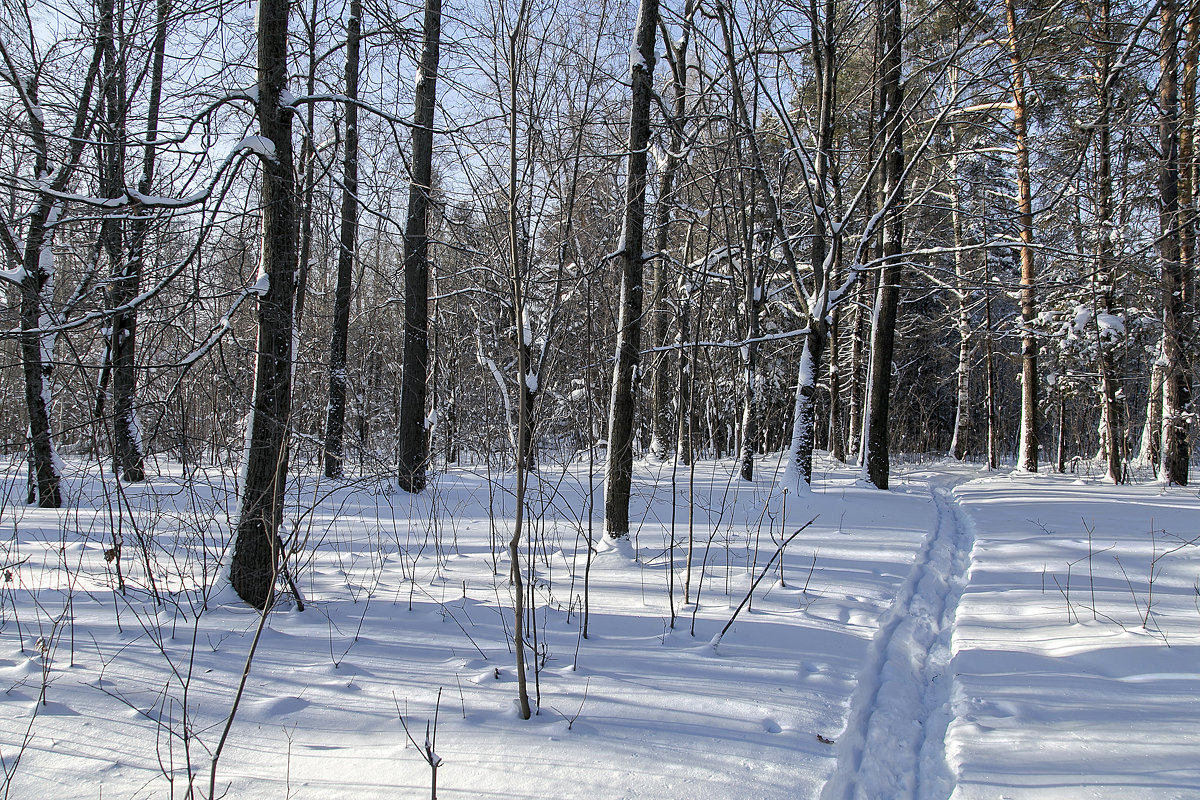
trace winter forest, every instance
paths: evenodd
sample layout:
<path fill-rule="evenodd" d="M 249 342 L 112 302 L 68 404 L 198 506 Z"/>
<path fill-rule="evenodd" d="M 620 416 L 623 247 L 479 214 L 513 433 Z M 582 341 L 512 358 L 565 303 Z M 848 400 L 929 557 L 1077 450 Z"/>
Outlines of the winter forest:
<path fill-rule="evenodd" d="M 1200 220 L 1200 2 L 1104 0 L 437 0 L 0 0 L 0 758 L 3 798 L 184 797 L 916 798 L 1200 796 L 1200 498 L 1188 480 L 1197 452 Z"/>

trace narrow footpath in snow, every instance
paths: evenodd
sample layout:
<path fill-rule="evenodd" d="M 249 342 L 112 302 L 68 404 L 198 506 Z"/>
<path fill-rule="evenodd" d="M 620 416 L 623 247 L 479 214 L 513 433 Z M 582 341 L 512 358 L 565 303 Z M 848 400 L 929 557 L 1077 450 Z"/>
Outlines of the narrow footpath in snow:
<path fill-rule="evenodd" d="M 944 739 L 951 716 L 950 699 L 953 681 L 951 645 L 957 606 L 967 581 L 974 538 L 969 519 L 952 492 L 953 481 L 944 478 L 929 487 L 937 511 L 935 529 L 928 535 L 892 606 L 882 616 L 859 677 L 845 731 L 838 741 L 838 763 L 834 774 L 823 790 L 821 800 L 867 800 L 886 798 L 921 800 L 945 800 L 954 789 L 954 779 L 945 762 Z"/>

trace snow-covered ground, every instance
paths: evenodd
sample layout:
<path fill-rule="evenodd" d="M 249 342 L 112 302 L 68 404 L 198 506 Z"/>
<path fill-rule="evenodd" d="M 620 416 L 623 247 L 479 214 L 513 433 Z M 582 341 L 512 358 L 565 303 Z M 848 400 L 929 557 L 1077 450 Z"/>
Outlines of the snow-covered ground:
<path fill-rule="evenodd" d="M 1106 485 L 1076 476 L 991 474 L 944 462 L 899 467 L 889 493 L 857 484 L 853 470 L 824 462 L 811 495 L 774 493 L 775 462 L 764 461 L 753 484 L 731 477 L 733 464 L 638 465 L 632 548 L 602 541 L 600 465 L 544 466 L 531 491 L 524 567 L 535 608 L 528 683 L 541 709 L 529 722 L 517 718 L 507 546 L 514 516 L 513 477 L 481 466 L 442 473 L 419 498 L 395 491 L 381 479 L 340 485 L 302 477 L 290 495 L 289 530 L 305 542 L 290 567 L 307 607 L 288 602 L 268 614 L 232 725 L 228 719 L 261 617 L 233 597 L 222 574 L 237 490 L 229 473 L 214 469 L 185 480 L 175 467 L 143 486 L 114 487 L 77 464 L 71 509 L 48 511 L 22 506 L 20 471 L 8 469 L 0 512 L 0 742 L 5 798 L 149 798 L 207 796 L 217 747 L 216 794 L 231 798 L 429 797 L 432 771 L 400 721 L 421 746 L 436 733 L 437 791 L 442 798 L 795 798 L 1200 797 L 1200 500 L 1195 489 Z M 774 563 L 717 647 L 712 645 L 784 539 L 814 517 Z"/>

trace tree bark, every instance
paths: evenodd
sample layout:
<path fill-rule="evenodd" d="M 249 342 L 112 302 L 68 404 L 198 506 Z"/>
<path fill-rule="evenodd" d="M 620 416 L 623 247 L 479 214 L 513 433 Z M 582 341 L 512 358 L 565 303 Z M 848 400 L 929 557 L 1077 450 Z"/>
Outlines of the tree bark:
<path fill-rule="evenodd" d="M 405 323 L 399 435 L 398 483 L 406 492 L 417 493 L 425 488 L 428 457 L 428 438 L 425 426 L 426 386 L 429 366 L 428 347 L 429 216 L 431 208 L 433 127 L 440 42 L 441 0 L 425 0 L 423 49 L 417 76 L 414 121 L 412 136 L 412 169 L 404 243 L 405 293 Z"/>
<path fill-rule="evenodd" d="M 956 377 L 956 414 L 949 456 L 961 461 L 967 457 L 971 419 L 970 396 L 970 371 L 971 339 L 970 294 L 966 255 L 963 249 L 965 245 L 959 177 L 959 138 L 956 130 L 952 129 L 950 134 L 952 151 L 950 170 L 950 196 L 954 246 L 955 281 L 953 292 L 957 307 L 959 344 Z"/>
<path fill-rule="evenodd" d="M 828 373 L 829 395 L 829 419 L 828 434 L 830 454 L 833 459 L 844 464 L 846 460 L 846 444 L 842 422 L 843 412 L 841 370 L 839 349 L 841 310 L 839 305 L 832 310 L 829 331 L 829 352 Z"/>
<path fill-rule="evenodd" d="M 1006 22 L 1009 39 L 1009 54 L 1012 75 L 1013 125 L 1016 141 L 1016 171 L 1018 194 L 1018 229 L 1020 241 L 1021 285 L 1020 300 L 1022 324 L 1021 343 L 1022 365 L 1022 395 L 1018 469 L 1035 473 L 1038 468 L 1039 391 L 1037 362 L 1038 344 L 1032 325 L 1036 317 L 1036 307 L 1032 197 L 1023 63 L 1018 40 L 1015 0 L 1005 0 Z"/>
<path fill-rule="evenodd" d="M 345 136 L 337 276 L 330 347 L 327 412 L 324 442 L 324 474 L 331 479 L 343 476 L 344 452 L 343 442 L 347 396 L 347 357 L 352 290 L 358 223 L 358 111 L 356 102 L 358 95 L 361 19 L 362 13 L 360 0 L 351 0 L 346 39 L 345 90 L 349 102 L 345 103 Z"/>
<path fill-rule="evenodd" d="M 883 259 L 876 299 L 872 331 L 866 421 L 868 428 L 863 437 L 865 450 L 864 469 L 867 478 L 879 489 L 887 489 L 889 477 L 889 450 L 888 435 L 890 382 L 899 297 L 900 261 L 903 233 L 903 181 L 904 158 L 901 119 L 902 92 L 901 81 L 901 10 L 899 0 L 883 0 L 881 19 L 883 27 L 883 58 L 881 66 L 880 131 L 883 138 L 882 171 L 884 214 Z"/>
<path fill-rule="evenodd" d="M 793 422 L 790 447 L 784 480 L 786 487 L 810 486 L 812 481 L 812 464 L 816 423 L 816 373 L 825 343 L 826 333 L 822 325 L 817 320 L 810 320 L 810 332 L 804 336 L 793 411 Z"/>
<path fill-rule="evenodd" d="M 634 375 L 639 359 L 643 301 L 644 233 L 647 162 L 655 55 L 654 50 L 659 10 L 658 0 L 640 0 L 630 67 L 632 89 L 627 170 L 620 260 L 621 280 L 617 346 L 609 413 L 608 450 L 605 471 L 605 530 L 614 539 L 629 534 L 629 510 L 633 455 L 633 426 L 635 410 Z"/>
<path fill-rule="evenodd" d="M 44 508 L 59 508 L 63 503 L 61 466 L 54 448 L 50 415 L 55 341 L 53 308 L 55 267 L 53 251 L 54 234 L 62 213 L 62 202 L 54 196 L 65 190 L 78 167 L 93 113 L 92 97 L 102 62 L 103 47 L 98 35 L 76 107 L 68 151 L 57 163 L 48 191 L 39 194 L 26 224 L 26 235 L 20 254 L 23 275 L 20 281 L 20 333 L 18 340 L 21 355 L 28 423 L 28 454 L 30 477 L 29 502 Z M 52 160 L 44 114 L 39 104 L 37 76 L 21 77 L 6 50 L 0 50 L 28 125 L 28 134 L 34 157 L 34 175 L 49 176 Z"/>
<path fill-rule="evenodd" d="M 126 482 L 137 482 L 145 479 L 144 455 L 135 403 L 137 386 L 136 363 L 137 312 L 133 308 L 115 312 L 111 325 L 110 351 L 114 413 L 114 466 Z M 152 192 L 155 174 L 159 116 L 161 104 L 167 25 L 171 9 L 170 0 L 157 0 L 155 34 L 153 42 L 147 126 L 138 191 L 145 195 Z M 143 212 L 131 220 L 125 264 L 114 262 L 112 307 L 120 309 L 133 301 L 139 290 L 143 271 L 150 216 Z M 123 192 L 123 152 L 119 158 L 120 165 L 114 160 L 114 174 L 106 196 L 119 197 Z M 120 117 L 124 117 L 124 79 L 119 86 L 114 85 L 111 90 L 110 108 L 120 105 Z M 119 246 L 120 231 L 116 230 L 108 247 Z M 115 49 L 110 56 L 115 61 Z M 121 63 L 122 75 L 126 64 Z"/>
<path fill-rule="evenodd" d="M 1115 312 L 1115 294 L 1113 269 L 1113 216 L 1111 150 L 1111 115 L 1112 89 L 1110 83 L 1112 73 L 1111 0 L 1101 0 L 1100 41 L 1100 62 L 1096 80 L 1099 94 L 1100 111 L 1097 122 L 1097 234 L 1096 267 L 1093 278 L 1093 310 L 1098 319 L 1100 313 L 1111 315 Z M 1121 424 L 1121 410 L 1117 400 L 1118 387 L 1112 350 L 1114 343 L 1098 323 L 1096 329 L 1102 415 L 1108 478 L 1115 484 L 1122 483 L 1123 477 L 1124 437 Z"/>
<path fill-rule="evenodd" d="M 663 26 L 663 39 L 671 63 L 673 99 L 672 117 L 669 121 L 669 148 L 660 178 L 658 195 L 655 207 L 655 245 L 654 276 L 651 300 L 653 326 L 652 341 L 655 346 L 666 347 L 672 313 L 666 299 L 669 276 L 667 253 L 670 242 L 671 214 L 675 204 L 675 184 L 682 160 L 683 134 L 687 108 L 688 49 L 696 0 L 689 0 L 685 7 L 683 31 L 677 43 L 673 43 Z M 669 356 L 665 351 L 654 356 L 651 368 L 651 452 L 656 459 L 665 460 L 673 449 L 678 427 L 672 419 L 670 401 L 671 373 Z"/>
<path fill-rule="evenodd" d="M 754 458 L 759 442 L 758 375 L 758 344 L 755 340 L 760 336 L 760 316 L 761 296 L 756 274 L 755 260 L 751 252 L 744 254 L 744 290 L 743 301 L 746 311 L 745 343 L 742 348 L 744 392 L 741 425 L 741 442 L 739 458 L 739 473 L 742 480 L 749 481 L 753 479 L 754 469 Z M 748 232 L 747 247 L 754 248 L 753 233 Z"/>
<path fill-rule="evenodd" d="M 244 601 L 262 610 L 272 603 L 281 550 L 278 533 L 288 472 L 288 438 L 290 421 L 294 286 L 297 252 L 297 202 L 293 163 L 292 128 L 294 109 L 284 103 L 282 96 L 286 89 L 288 0 L 260 0 L 258 12 L 258 111 L 260 135 L 270 144 L 273 152 L 262 157 L 262 245 L 260 270 L 269 283 L 259 299 L 254 401 L 248 424 L 244 483 L 230 575 L 233 587 Z"/>
<path fill-rule="evenodd" d="M 1180 249 L 1179 166 L 1179 117 L 1177 79 L 1178 63 L 1178 27 L 1174 0 L 1164 0 L 1160 6 L 1159 155 L 1158 179 L 1160 200 L 1160 233 L 1158 250 L 1160 262 L 1163 310 L 1162 358 L 1163 366 L 1163 407 L 1161 468 L 1160 479 L 1169 484 L 1187 485 L 1189 463 L 1188 420 L 1186 414 L 1190 390 L 1184 363 L 1186 340 L 1184 308 L 1186 279 Z"/>

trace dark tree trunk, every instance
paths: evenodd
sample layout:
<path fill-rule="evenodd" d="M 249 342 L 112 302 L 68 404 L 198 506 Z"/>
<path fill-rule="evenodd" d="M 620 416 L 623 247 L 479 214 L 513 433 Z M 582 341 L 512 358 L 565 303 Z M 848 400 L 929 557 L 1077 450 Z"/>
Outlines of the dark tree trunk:
<path fill-rule="evenodd" d="M 883 57 L 881 65 L 880 131 L 883 138 L 882 174 L 884 214 L 883 258 L 873 320 L 867 406 L 867 434 L 864 438 L 864 466 L 867 477 L 878 488 L 887 490 L 890 470 L 888 432 L 891 370 L 899 299 L 900 261 L 903 233 L 903 180 L 904 158 L 902 135 L 901 38 L 901 10 L 899 0 L 883 0 L 881 17 L 883 45 Z"/>
<path fill-rule="evenodd" d="M 29 426 L 29 455 L 31 482 L 30 502 L 36 501 L 42 508 L 59 508 L 62 504 L 61 471 L 53 443 L 50 418 L 51 404 L 51 383 L 54 371 L 53 350 L 53 334 L 33 332 L 50 321 L 49 315 L 42 315 L 43 308 L 49 308 L 53 300 L 53 270 L 45 267 L 53 258 L 41 259 L 43 251 L 49 253 L 52 246 L 53 226 L 57 224 L 60 208 L 47 200 L 41 202 L 29 224 L 24 261 L 25 276 L 21 286 L 21 328 L 20 343 Z"/>
<path fill-rule="evenodd" d="M 633 455 L 633 428 L 635 409 L 634 375 L 639 359 L 643 302 L 644 234 L 647 163 L 656 37 L 659 9 L 658 0 L 641 0 L 636 27 L 631 69 L 632 97 L 628 143 L 628 163 L 622 231 L 620 303 L 615 363 L 609 413 L 608 446 L 605 474 L 605 530 L 614 539 L 629 534 L 629 510 Z"/>
<path fill-rule="evenodd" d="M 1094 312 L 1113 315 L 1115 303 L 1113 264 L 1113 217 L 1111 151 L 1111 111 L 1112 89 L 1109 84 L 1112 72 L 1111 20 L 1109 0 L 1101 0 L 1101 60 L 1097 74 L 1100 108 L 1097 124 L 1097 264 L 1093 279 Z M 1097 323 L 1097 351 L 1101 385 L 1102 412 L 1108 477 L 1115 485 L 1123 480 L 1124 436 L 1122 431 L 1121 408 L 1117 400 L 1118 384 L 1112 351 L 1114 344 L 1105 334 L 1101 326 Z"/>
<path fill-rule="evenodd" d="M 126 307 L 138 294 L 144 266 L 146 242 L 150 218 L 144 213 L 134 217 L 130 224 L 126 263 L 114 261 L 112 305 L 119 310 L 113 316 L 109 349 L 111 364 L 114 422 L 114 466 L 125 481 L 134 482 L 145 479 L 144 454 L 136 412 L 136 349 L 137 311 Z M 137 188 L 141 194 L 150 194 L 153 186 L 156 162 L 158 129 L 165 55 L 167 21 L 170 14 L 170 0 L 158 0 L 156 7 L 156 23 L 151 65 L 149 105 L 142 171 Z M 124 139 L 124 66 L 122 62 L 120 84 L 111 78 L 113 85 L 105 92 L 110 113 L 119 106 L 121 122 L 111 126 L 113 130 L 121 130 L 120 142 Z M 120 151 L 112 161 L 113 172 L 106 196 L 119 197 L 123 191 L 124 153 Z M 101 231 L 111 252 L 120 252 L 121 233 L 118 229 L 107 234 Z M 105 70 L 115 77 L 117 69 Z M 114 64 L 116 55 L 114 50 L 111 54 Z"/>
<path fill-rule="evenodd" d="M 428 457 L 428 438 L 425 425 L 426 386 L 428 374 L 428 344 L 429 218 L 431 209 L 433 130 L 440 42 L 441 0 L 426 0 L 424 15 L 424 39 L 416 86 L 414 125 L 412 136 L 412 179 L 410 185 L 404 242 L 405 296 L 405 322 L 399 436 L 398 483 L 405 491 L 416 494 L 425 488 Z"/>
<path fill-rule="evenodd" d="M 313 219 L 317 161 L 316 154 L 316 143 L 313 139 L 315 128 L 315 104 L 308 102 L 304 133 L 301 146 L 300 167 L 303 171 L 299 220 L 298 262 L 296 272 L 294 311 L 293 323 L 298 344 L 301 336 L 306 298 L 308 276 L 312 261 Z M 307 38 L 307 69 L 306 94 L 312 96 L 316 91 L 316 74 L 320 57 L 317 51 L 318 44 L 317 17 L 320 3 L 313 0 L 309 7 L 309 16 L 305 22 Z"/>
<path fill-rule="evenodd" d="M 1158 248 L 1162 274 L 1163 329 L 1162 340 L 1163 390 L 1161 479 L 1170 484 L 1187 485 L 1189 466 L 1188 420 L 1186 414 L 1190 390 L 1184 362 L 1186 344 L 1185 295 L 1186 277 L 1180 251 L 1179 200 L 1179 117 L 1177 81 L 1178 59 L 1178 28 L 1174 0 L 1165 0 L 1160 6 L 1159 159 L 1158 178 L 1160 201 L 1160 235 Z"/>
<path fill-rule="evenodd" d="M 290 420 L 293 319 L 297 249 L 297 199 L 293 166 L 292 125 L 294 110 L 284 104 L 281 96 L 286 89 L 288 0 L 260 0 L 258 15 L 258 113 L 260 135 L 272 145 L 273 153 L 262 158 L 262 272 L 270 283 L 259 297 L 255 385 L 253 406 L 248 423 L 244 486 L 230 573 L 232 585 L 244 601 L 260 609 L 268 607 L 274 598 L 275 577 L 280 564 L 280 541 L 278 535 L 288 472 L 288 436 Z"/>
<path fill-rule="evenodd" d="M 358 219 L 358 110 L 355 101 L 358 97 L 361 12 L 361 0 L 351 0 L 346 39 L 345 92 L 350 101 L 345 104 L 345 146 L 343 166 L 343 183 L 337 278 L 330 348 L 327 414 L 324 443 L 324 474 L 332 479 L 343 475 L 344 450 L 343 442 L 347 394 L 347 351 Z"/>
<path fill-rule="evenodd" d="M 840 339 L 841 315 L 839 306 L 832 311 L 829 336 L 829 357 L 828 372 L 829 394 L 829 419 L 828 434 L 830 454 L 834 460 L 844 463 L 846 459 L 846 447 L 843 423 L 843 411 L 840 348 Z"/>
<path fill-rule="evenodd" d="M 741 425 L 742 436 L 739 458 L 741 480 L 753 480 L 754 466 L 754 457 L 758 447 L 760 434 L 758 388 L 758 345 L 756 341 L 760 334 L 760 295 L 756 272 L 755 261 L 751 253 L 745 255 L 745 290 L 743 300 L 747 316 L 745 332 L 746 343 L 742 348 L 744 379 L 744 392 Z M 747 237 L 748 248 L 754 247 L 752 234 Z"/>
<path fill-rule="evenodd" d="M 61 202 L 53 195 L 65 190 L 78 167 L 92 113 L 92 95 L 99 73 L 104 49 L 98 36 L 76 108 L 68 152 L 56 165 L 49 191 L 39 196 L 27 223 L 26 236 L 20 256 L 23 275 L 20 285 L 20 333 L 18 340 L 21 355 L 28 423 L 28 455 L 30 479 L 29 501 L 45 508 L 56 508 L 62 505 L 61 471 L 53 443 L 51 423 L 51 383 L 53 378 L 55 333 L 45 328 L 53 326 L 54 276 L 53 237 L 62 213 Z M 34 157 L 34 174 L 50 174 L 51 157 L 44 117 L 38 101 L 37 76 L 30 76 L 17 90 L 25 115 Z"/>

